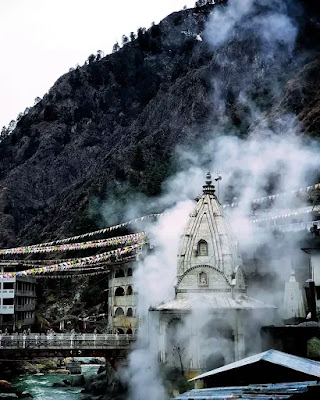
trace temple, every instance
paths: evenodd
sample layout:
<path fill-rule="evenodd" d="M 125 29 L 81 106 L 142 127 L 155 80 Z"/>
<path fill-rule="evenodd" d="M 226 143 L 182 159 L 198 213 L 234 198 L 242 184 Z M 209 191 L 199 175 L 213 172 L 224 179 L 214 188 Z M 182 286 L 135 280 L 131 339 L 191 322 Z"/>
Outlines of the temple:
<path fill-rule="evenodd" d="M 216 196 L 210 173 L 208 172 L 202 194 L 189 218 L 181 238 L 177 266 L 177 281 L 174 300 L 152 307 L 149 312 L 160 332 L 158 346 L 161 361 L 170 365 L 180 367 L 184 372 L 201 371 L 214 368 L 240 359 L 261 349 L 259 332 L 261 324 L 271 323 L 277 308 L 246 296 L 246 284 L 242 269 L 242 262 L 238 249 L 238 244 L 233 235 L 230 224 Z"/>

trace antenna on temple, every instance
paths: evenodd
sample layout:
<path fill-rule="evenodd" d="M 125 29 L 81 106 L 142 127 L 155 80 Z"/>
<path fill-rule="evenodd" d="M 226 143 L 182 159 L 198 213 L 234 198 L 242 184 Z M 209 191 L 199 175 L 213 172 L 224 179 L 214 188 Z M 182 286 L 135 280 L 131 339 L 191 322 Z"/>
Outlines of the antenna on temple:
<path fill-rule="evenodd" d="M 216 175 L 215 180 L 218 184 L 218 198 L 220 198 L 220 185 L 219 183 L 222 179 L 221 173 L 218 171 L 216 171 Z"/>

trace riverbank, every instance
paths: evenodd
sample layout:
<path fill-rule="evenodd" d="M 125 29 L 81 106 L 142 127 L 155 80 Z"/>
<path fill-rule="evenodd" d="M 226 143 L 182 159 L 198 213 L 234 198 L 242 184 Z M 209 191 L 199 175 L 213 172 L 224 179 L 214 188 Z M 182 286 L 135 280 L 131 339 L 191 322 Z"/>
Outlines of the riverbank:
<path fill-rule="evenodd" d="M 14 381 L 13 386 L 19 393 L 27 392 L 36 400 L 68 400 L 93 399 L 88 393 L 82 394 L 85 389 L 86 384 L 92 381 L 98 370 L 102 366 L 99 364 L 86 364 L 81 366 L 82 371 L 81 375 L 44 374 L 37 374 L 21 376 Z"/>

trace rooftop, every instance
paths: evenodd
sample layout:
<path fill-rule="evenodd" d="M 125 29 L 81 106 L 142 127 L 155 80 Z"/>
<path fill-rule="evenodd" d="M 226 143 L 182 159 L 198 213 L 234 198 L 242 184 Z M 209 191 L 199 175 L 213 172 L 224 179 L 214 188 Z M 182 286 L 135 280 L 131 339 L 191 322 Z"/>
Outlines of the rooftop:
<path fill-rule="evenodd" d="M 237 295 L 233 298 L 230 296 L 224 296 L 220 294 L 215 295 L 211 292 L 204 294 L 199 294 L 193 297 L 186 298 L 175 300 L 162 304 L 160 304 L 155 307 L 151 307 L 151 310 L 166 311 L 173 311 L 177 310 L 184 311 L 189 311 L 195 308 L 199 308 L 199 304 L 205 304 L 205 307 L 212 310 L 219 309 L 258 309 L 271 308 L 276 309 L 276 307 L 272 305 L 267 305 L 259 301 L 247 296 L 243 294 Z"/>
<path fill-rule="evenodd" d="M 298 382 L 286 383 L 272 384 L 226 387 L 221 387 L 206 389 L 194 389 L 176 397 L 175 400 L 215 400 L 236 399 L 236 398 L 245 400 L 249 399 L 252 400 L 289 399 L 293 397 L 296 398 L 296 395 L 300 395 L 298 399 L 303 399 L 305 394 L 305 399 L 310 399 L 310 391 L 314 396 L 314 398 L 319 398 L 320 390 L 320 385 L 318 385 L 316 381 L 308 381 L 304 382 Z"/>
<path fill-rule="evenodd" d="M 296 356 L 286 353 L 272 349 L 267 351 L 253 355 L 232 363 L 197 376 L 190 381 L 192 381 L 205 378 L 248 365 L 253 364 L 259 361 L 264 361 L 281 366 L 309 375 L 320 378 L 320 362 L 315 361 L 308 359 Z"/>

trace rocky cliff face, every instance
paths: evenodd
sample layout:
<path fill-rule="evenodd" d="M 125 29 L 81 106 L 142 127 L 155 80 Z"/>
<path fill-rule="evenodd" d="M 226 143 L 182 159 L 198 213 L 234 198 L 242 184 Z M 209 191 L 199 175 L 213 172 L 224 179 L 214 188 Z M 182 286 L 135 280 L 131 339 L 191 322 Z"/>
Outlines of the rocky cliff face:
<path fill-rule="evenodd" d="M 179 168 L 174 158 L 176 145 L 199 146 L 211 131 L 212 124 L 221 124 L 221 116 L 215 102 L 214 78 L 219 75 L 223 83 L 226 104 L 223 129 L 244 136 L 249 132 L 252 121 L 249 110 L 238 102 L 236 94 L 239 86 L 234 77 L 235 70 L 254 62 L 258 43 L 254 40 L 229 45 L 217 54 L 209 45 L 203 32 L 209 16 L 217 7 L 225 7 L 224 3 L 175 12 L 147 31 L 140 30 L 137 38 L 127 43 L 117 52 L 101 59 L 90 57 L 88 63 L 62 76 L 38 104 L 19 120 L 13 132 L 0 143 L 0 246 L 32 242 L 93 229 L 99 221 L 88 215 L 92 196 L 107 202 L 111 191 L 126 202 L 131 192 L 141 192 L 148 196 L 160 194 L 162 181 Z M 319 15 L 312 2 L 307 2 L 307 11 L 298 10 L 299 33 L 296 48 L 291 58 L 283 60 L 287 68 L 276 69 L 270 63 L 262 71 L 259 59 L 253 71 L 251 97 L 258 99 L 262 110 L 271 115 L 294 111 L 303 123 L 303 131 L 310 135 L 317 135 L 319 124 L 319 61 L 317 45 L 319 37 Z M 235 61 L 221 68 L 221 58 L 225 53 Z M 278 89 L 276 93 L 269 90 L 271 77 L 277 77 Z"/>

